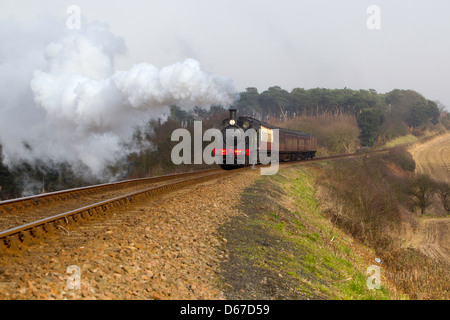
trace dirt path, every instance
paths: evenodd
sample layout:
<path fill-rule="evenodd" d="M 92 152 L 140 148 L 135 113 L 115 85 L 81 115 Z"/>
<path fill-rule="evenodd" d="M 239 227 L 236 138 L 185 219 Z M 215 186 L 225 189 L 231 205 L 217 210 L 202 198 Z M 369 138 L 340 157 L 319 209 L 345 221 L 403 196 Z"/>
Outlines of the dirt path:
<path fill-rule="evenodd" d="M 419 224 L 416 232 L 408 232 L 407 245 L 417 248 L 427 255 L 435 259 L 447 263 L 450 267 L 450 218 L 423 218 L 419 219 Z M 424 173 L 429 175 L 436 180 L 450 183 L 450 133 L 447 133 L 424 143 L 411 147 L 409 151 L 412 155 L 416 163 L 416 173 Z"/>

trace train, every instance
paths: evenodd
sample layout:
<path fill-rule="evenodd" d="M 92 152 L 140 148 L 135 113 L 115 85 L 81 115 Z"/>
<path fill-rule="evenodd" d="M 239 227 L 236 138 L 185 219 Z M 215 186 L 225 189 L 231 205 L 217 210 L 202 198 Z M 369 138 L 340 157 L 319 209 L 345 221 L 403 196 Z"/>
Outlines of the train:
<path fill-rule="evenodd" d="M 228 169 L 262 163 L 261 154 L 271 157 L 273 152 L 278 152 L 278 161 L 291 161 L 313 159 L 316 154 L 318 145 L 316 137 L 308 133 L 281 128 L 274 126 L 251 117 L 243 116 L 237 116 L 237 109 L 229 109 L 229 118 L 222 120 L 221 127 L 221 131 L 223 135 L 223 148 L 220 150 L 213 150 L 223 156 L 221 167 L 224 169 Z M 255 131 L 254 138 L 250 137 L 245 139 L 245 143 L 240 144 L 235 141 L 227 145 L 226 135 L 228 129 L 240 129 L 244 133 L 251 129 Z M 278 144 L 276 144 L 276 136 L 275 129 L 278 129 Z M 255 157 L 250 157 L 253 149 Z M 252 139 L 256 139 L 256 141 L 249 141 Z"/>

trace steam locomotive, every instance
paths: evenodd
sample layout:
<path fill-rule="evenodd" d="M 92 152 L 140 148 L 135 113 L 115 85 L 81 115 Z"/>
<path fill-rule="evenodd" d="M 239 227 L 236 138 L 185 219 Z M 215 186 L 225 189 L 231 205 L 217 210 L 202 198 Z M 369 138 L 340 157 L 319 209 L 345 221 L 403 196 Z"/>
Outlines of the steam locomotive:
<path fill-rule="evenodd" d="M 264 163 L 261 155 L 266 155 L 271 158 L 276 152 L 278 161 L 289 161 L 310 159 L 314 158 L 317 151 L 317 138 L 311 135 L 306 133 L 277 127 L 250 117 L 236 115 L 236 109 L 230 109 L 229 118 L 222 121 L 221 125 L 224 145 L 222 149 L 213 150 L 223 156 L 222 169 L 228 169 L 258 163 Z M 230 129 L 234 131 L 239 131 L 245 133 L 250 130 L 255 134 L 246 136 L 244 141 L 239 143 L 236 139 L 227 141 L 227 133 Z"/>

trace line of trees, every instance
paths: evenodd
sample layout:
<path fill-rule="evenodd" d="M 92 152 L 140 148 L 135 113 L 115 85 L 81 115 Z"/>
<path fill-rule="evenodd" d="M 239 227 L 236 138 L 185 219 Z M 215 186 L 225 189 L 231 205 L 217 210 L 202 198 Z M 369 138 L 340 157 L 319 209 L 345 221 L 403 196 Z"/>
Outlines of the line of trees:
<path fill-rule="evenodd" d="M 315 88 L 311 89 L 295 88 L 290 92 L 274 85 L 261 93 L 256 88 L 251 87 L 240 93 L 240 99 L 235 105 L 240 113 L 249 115 L 264 121 L 271 121 L 275 119 L 286 119 L 300 117 L 308 117 L 312 118 L 325 117 L 333 118 L 347 116 L 354 116 L 358 121 L 358 125 L 361 130 L 361 142 L 363 146 L 373 146 L 380 139 L 386 141 L 411 132 L 419 134 L 428 127 L 438 125 L 441 114 L 447 115 L 442 123 L 450 129 L 450 121 L 448 115 L 444 112 L 445 108 L 440 102 L 428 100 L 420 94 L 412 90 L 404 90 L 396 89 L 386 93 L 377 93 L 375 89 L 364 90 Z"/>
<path fill-rule="evenodd" d="M 382 96 L 378 95 L 376 91 L 372 89 L 368 90 L 334 89 L 316 88 L 312 89 L 294 88 L 290 93 L 278 86 L 272 86 L 260 94 L 256 88 L 251 87 L 240 93 L 240 98 L 235 106 L 244 113 L 251 114 L 263 120 L 269 120 L 275 117 L 288 117 L 305 116 L 316 117 L 322 115 L 358 114 L 361 109 L 375 107 L 381 107 L 383 104 Z"/>

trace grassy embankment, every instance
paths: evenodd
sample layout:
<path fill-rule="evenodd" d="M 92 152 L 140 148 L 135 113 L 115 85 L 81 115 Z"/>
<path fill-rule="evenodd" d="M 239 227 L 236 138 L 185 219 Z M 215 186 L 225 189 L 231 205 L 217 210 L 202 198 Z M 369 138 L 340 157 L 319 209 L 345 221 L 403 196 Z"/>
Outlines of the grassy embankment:
<path fill-rule="evenodd" d="M 229 298 L 242 299 L 393 299 L 403 297 L 385 285 L 382 273 L 380 289 L 369 290 L 367 286 L 367 267 L 378 264 L 373 260 L 376 256 L 373 251 L 362 245 L 335 226 L 322 211 L 315 197 L 315 188 L 316 180 L 322 169 L 323 164 L 312 164 L 281 169 L 276 176 L 263 176 L 251 187 L 245 190 L 242 196 L 242 203 L 239 209 L 243 212 L 243 216 L 235 219 L 225 227 L 224 235 L 227 239 L 231 256 L 224 268 L 228 273 L 224 275 Z"/>

